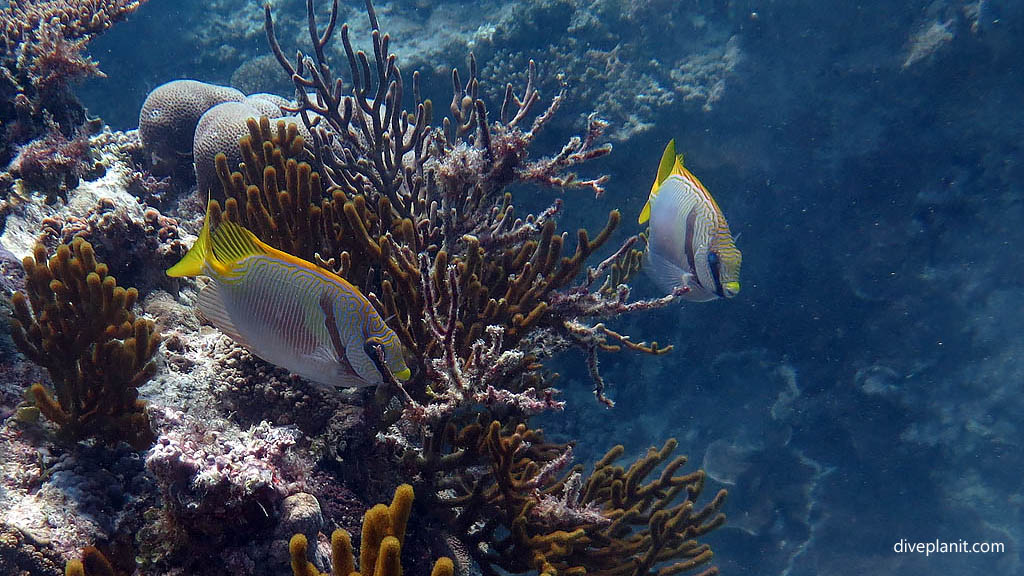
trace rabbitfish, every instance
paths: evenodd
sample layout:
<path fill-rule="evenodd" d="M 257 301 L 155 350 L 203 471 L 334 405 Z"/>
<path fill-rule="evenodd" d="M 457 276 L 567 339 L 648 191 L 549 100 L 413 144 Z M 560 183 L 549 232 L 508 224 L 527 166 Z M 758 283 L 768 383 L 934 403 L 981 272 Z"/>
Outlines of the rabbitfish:
<path fill-rule="evenodd" d="M 663 154 L 658 173 L 647 202 L 637 221 L 642 224 L 650 220 L 648 244 L 644 269 L 660 288 L 670 292 L 684 287 L 689 289 L 682 297 L 693 302 L 734 297 L 740 290 L 739 278 L 741 257 L 722 211 L 708 191 L 696 177 L 683 166 L 682 155 L 676 156 L 674 140 L 669 142 Z"/>
<path fill-rule="evenodd" d="M 243 226 L 227 221 L 211 226 L 209 210 L 199 239 L 179 263 L 167 270 L 168 275 L 174 277 L 205 275 L 213 280 L 199 293 L 197 305 L 202 315 L 223 332 L 261 358 L 312 381 L 330 387 L 356 387 L 377 385 L 384 381 L 378 365 L 378 347 L 383 349 L 387 368 L 401 381 L 412 375 L 404 359 L 400 342 L 365 296 L 346 280 L 313 264 L 268 246 Z"/>

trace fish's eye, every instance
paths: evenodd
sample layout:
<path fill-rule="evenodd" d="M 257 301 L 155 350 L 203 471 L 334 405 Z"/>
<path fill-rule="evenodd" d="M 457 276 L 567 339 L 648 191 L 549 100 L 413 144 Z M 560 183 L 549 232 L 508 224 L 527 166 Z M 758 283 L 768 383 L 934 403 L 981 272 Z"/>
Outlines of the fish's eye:
<path fill-rule="evenodd" d="M 720 261 L 717 252 L 709 252 L 707 257 L 709 265 L 713 268 L 719 267 Z"/>

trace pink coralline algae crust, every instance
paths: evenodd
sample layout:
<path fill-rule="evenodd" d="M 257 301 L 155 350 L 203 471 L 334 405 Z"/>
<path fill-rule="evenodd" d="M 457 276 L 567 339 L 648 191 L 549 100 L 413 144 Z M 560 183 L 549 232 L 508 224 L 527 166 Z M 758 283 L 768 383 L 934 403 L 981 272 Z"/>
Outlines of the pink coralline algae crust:
<path fill-rule="evenodd" d="M 231 539 L 272 525 L 284 499 L 290 494 L 302 491 L 305 469 L 302 462 L 288 453 L 298 436 L 294 430 L 263 423 L 244 431 L 231 428 L 225 422 L 207 418 L 202 420 L 173 411 L 166 411 L 158 418 L 164 431 L 146 457 L 146 467 L 156 478 L 164 499 L 165 510 L 176 528 L 212 543 Z"/>

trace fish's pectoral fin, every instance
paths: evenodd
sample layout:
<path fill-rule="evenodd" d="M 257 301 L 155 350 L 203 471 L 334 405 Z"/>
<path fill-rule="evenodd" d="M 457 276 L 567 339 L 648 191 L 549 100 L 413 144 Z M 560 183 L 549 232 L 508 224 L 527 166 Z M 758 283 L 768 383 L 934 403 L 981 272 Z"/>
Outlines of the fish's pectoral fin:
<path fill-rule="evenodd" d="M 236 342 L 250 349 L 250 344 L 235 325 L 223 302 L 220 292 L 220 288 L 216 282 L 211 282 L 200 290 L 197 300 L 196 305 L 202 316 L 222 332 Z"/>
<path fill-rule="evenodd" d="M 335 354 L 335 350 L 331 347 L 323 345 L 318 345 L 313 351 L 303 355 L 303 357 L 319 362 L 325 363 L 326 364 L 335 363 L 339 361 Z"/>
<path fill-rule="evenodd" d="M 686 287 L 690 286 L 694 279 L 694 275 L 656 253 L 649 251 L 647 253 L 647 261 L 644 266 L 643 269 L 662 290 L 670 293 L 681 287 Z"/>

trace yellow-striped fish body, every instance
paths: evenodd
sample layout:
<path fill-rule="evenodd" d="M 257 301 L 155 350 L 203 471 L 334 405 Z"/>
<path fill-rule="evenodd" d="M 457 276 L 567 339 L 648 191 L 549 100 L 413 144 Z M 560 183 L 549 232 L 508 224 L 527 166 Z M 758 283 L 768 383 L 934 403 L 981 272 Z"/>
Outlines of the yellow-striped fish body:
<path fill-rule="evenodd" d="M 658 173 L 647 202 L 638 220 L 641 225 L 649 220 L 649 238 L 644 269 L 660 288 L 670 292 L 684 286 L 690 290 L 681 297 L 691 301 L 707 301 L 719 298 L 731 298 L 739 292 L 739 275 L 742 257 L 734 242 L 724 215 L 712 196 L 697 178 L 683 166 L 682 157 L 676 155 L 674 141 L 670 141 L 663 154 Z"/>
<path fill-rule="evenodd" d="M 358 289 L 335 274 L 265 244 L 244 227 L 226 221 L 211 227 L 209 211 L 200 237 L 183 259 L 166 272 L 171 277 L 206 275 L 212 280 L 199 294 L 197 304 L 200 311 L 213 325 L 261 358 L 314 382 L 329 387 L 360 387 L 381 384 L 384 378 L 377 364 L 377 346 L 382 347 L 388 368 L 400 380 L 409 379 L 410 371 L 404 360 L 398 338 Z"/>

